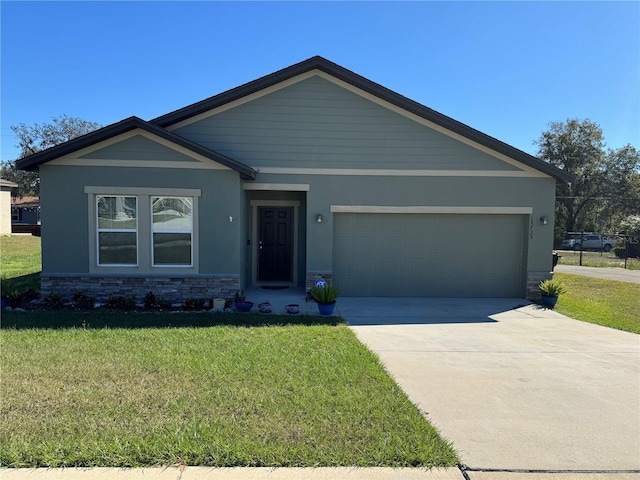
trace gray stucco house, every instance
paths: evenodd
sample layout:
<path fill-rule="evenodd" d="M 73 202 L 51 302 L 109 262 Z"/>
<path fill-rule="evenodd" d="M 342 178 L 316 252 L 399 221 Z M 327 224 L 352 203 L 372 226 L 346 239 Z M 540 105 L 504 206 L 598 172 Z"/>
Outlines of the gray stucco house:
<path fill-rule="evenodd" d="M 572 177 L 538 159 L 385 88 L 323 58 L 315 57 L 150 121 L 132 117 L 18 161 L 19 169 L 40 170 L 42 212 L 42 294 L 83 290 L 102 296 L 153 291 L 169 298 L 228 296 L 250 286 L 310 286 L 318 275 L 331 280 L 348 296 L 534 297 L 537 283 L 551 274 L 555 183 L 570 181 Z"/>

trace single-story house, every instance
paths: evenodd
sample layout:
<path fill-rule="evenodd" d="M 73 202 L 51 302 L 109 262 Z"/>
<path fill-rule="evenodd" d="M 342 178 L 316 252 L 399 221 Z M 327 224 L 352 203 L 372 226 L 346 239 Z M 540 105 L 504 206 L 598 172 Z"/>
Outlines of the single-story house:
<path fill-rule="evenodd" d="M 178 300 L 188 297 L 228 297 L 245 288 L 260 286 L 310 286 L 318 276 L 334 282 L 344 296 L 535 297 L 537 282 L 551 275 L 555 193 L 556 183 L 571 181 L 570 175 L 526 153 L 407 98 L 323 58 L 317 56 L 147 122 L 135 116 L 18 161 L 18 168 L 40 171 L 42 210 L 42 293 L 88 291 L 99 297 L 111 294 L 134 294 L 139 297 L 150 291 Z"/>
<path fill-rule="evenodd" d="M 0 179 L 0 235 L 7 235 L 11 234 L 11 192 L 11 188 L 17 188 L 18 184 L 4 179 Z"/>
<path fill-rule="evenodd" d="M 11 197 L 11 220 L 13 224 L 22 224 L 35 225 L 40 224 L 40 201 L 39 197 L 31 196 L 27 196 L 23 197 Z"/>

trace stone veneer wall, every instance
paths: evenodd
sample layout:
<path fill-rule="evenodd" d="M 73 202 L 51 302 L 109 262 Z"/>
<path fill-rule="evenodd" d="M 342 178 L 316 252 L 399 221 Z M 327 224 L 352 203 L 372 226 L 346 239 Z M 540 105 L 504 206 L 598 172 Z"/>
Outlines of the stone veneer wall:
<path fill-rule="evenodd" d="M 188 298 L 232 298 L 235 293 L 240 290 L 240 281 L 238 276 L 222 276 L 208 275 L 163 277 L 159 276 L 110 276 L 86 274 L 78 275 L 51 275 L 41 274 L 41 296 L 46 296 L 53 292 L 57 292 L 66 298 L 70 299 L 74 293 L 79 291 L 91 296 L 98 301 L 106 301 L 109 296 L 134 296 L 140 304 L 145 294 L 151 291 L 159 297 L 173 303 L 182 302 Z"/>
<path fill-rule="evenodd" d="M 313 287 L 317 278 L 321 277 L 328 282 L 332 282 L 332 271 L 307 271 L 306 274 L 305 288 L 307 292 L 311 287 Z"/>
<path fill-rule="evenodd" d="M 545 272 L 529 271 L 527 277 L 527 285 L 526 298 L 531 301 L 537 302 L 540 301 L 541 297 L 540 291 L 538 287 L 539 283 L 545 280 L 553 278 L 553 272 Z"/>

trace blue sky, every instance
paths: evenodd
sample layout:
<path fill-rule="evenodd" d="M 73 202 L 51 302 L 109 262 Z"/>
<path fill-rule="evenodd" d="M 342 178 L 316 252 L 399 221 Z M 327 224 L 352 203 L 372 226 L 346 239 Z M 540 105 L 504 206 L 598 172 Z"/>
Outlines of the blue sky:
<path fill-rule="evenodd" d="M 14 160 L 19 153 L 10 125 L 49 122 L 53 116 L 70 115 L 106 125 L 134 115 L 148 120 L 255 79 L 318 54 L 399 93 L 529 153 L 536 154 L 534 142 L 552 121 L 563 121 L 570 117 L 589 118 L 602 126 L 608 146 L 616 149 L 628 143 L 640 149 L 640 2 L 126 2 L 38 2 L 1 1 L 1 160 Z"/>

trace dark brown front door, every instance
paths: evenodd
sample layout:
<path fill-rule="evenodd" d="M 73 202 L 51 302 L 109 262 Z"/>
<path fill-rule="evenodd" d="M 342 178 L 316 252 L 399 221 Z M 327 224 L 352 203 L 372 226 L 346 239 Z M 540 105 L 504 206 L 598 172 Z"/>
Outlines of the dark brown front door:
<path fill-rule="evenodd" d="M 293 207 L 259 207 L 258 282 L 292 282 L 293 276 Z"/>

